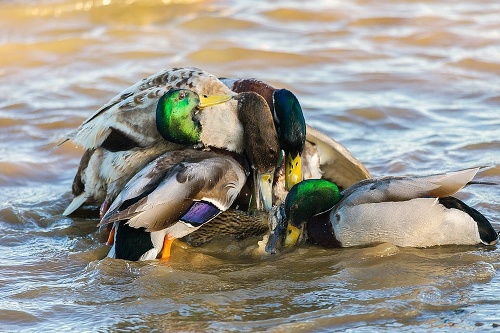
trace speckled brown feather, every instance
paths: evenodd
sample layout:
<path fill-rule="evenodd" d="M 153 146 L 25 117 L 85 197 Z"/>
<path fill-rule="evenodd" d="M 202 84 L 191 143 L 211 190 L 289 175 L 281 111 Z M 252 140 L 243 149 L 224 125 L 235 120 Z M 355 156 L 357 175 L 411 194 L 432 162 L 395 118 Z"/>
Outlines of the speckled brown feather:
<path fill-rule="evenodd" d="M 230 237 L 238 239 L 243 239 L 252 236 L 258 236 L 263 234 L 269 230 L 268 223 L 268 214 L 263 212 L 256 212 L 252 214 L 235 209 L 231 209 L 222 213 L 209 223 L 203 225 L 201 228 L 185 237 L 184 240 L 189 244 L 193 246 L 200 246 L 210 241 L 216 237 Z"/>

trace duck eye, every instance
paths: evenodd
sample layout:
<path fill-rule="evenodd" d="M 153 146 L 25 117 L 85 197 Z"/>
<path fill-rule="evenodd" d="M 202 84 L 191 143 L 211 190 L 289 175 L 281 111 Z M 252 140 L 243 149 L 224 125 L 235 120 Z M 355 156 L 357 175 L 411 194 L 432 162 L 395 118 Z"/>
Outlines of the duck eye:
<path fill-rule="evenodd" d="M 185 98 L 186 97 L 186 93 L 184 92 L 179 92 L 179 100 L 181 100 Z"/>

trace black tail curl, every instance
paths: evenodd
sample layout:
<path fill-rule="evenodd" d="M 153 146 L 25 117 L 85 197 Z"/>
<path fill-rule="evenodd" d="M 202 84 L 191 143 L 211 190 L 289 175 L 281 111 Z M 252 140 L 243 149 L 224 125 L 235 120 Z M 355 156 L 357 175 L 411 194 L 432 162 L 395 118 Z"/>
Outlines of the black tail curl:
<path fill-rule="evenodd" d="M 462 211 L 466 213 L 472 217 L 477 224 L 480 237 L 481 241 L 486 245 L 493 245 L 497 243 L 499 236 L 500 232 L 495 231 L 490 222 L 479 212 L 475 209 L 467 205 L 459 199 L 452 197 L 442 197 L 444 198 L 439 198 L 439 202 L 444 206 L 449 209 L 457 209 Z"/>

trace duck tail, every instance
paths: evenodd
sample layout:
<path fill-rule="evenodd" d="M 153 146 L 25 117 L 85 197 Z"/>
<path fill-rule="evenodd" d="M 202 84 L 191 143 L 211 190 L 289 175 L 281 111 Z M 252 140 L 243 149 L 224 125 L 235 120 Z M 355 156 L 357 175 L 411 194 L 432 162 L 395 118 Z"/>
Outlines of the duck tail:
<path fill-rule="evenodd" d="M 454 194 L 463 188 L 467 183 L 471 182 L 479 170 L 481 168 L 472 168 L 468 169 L 430 176 L 425 178 L 428 182 L 433 183 L 438 186 L 434 189 L 430 191 L 430 195 L 438 197 L 445 197 L 450 196 Z"/>
<path fill-rule="evenodd" d="M 63 213 L 63 216 L 67 216 L 71 214 L 84 204 L 87 199 L 87 197 L 85 194 L 85 192 L 82 193 L 74 198 L 70 204 L 65 210 Z"/>
<path fill-rule="evenodd" d="M 475 209 L 467 205 L 459 199 L 452 197 L 446 197 L 438 199 L 440 203 L 444 206 L 449 209 L 453 208 L 464 212 L 471 216 L 477 224 L 479 235 L 482 243 L 486 245 L 494 245 L 498 242 L 499 236 L 499 232 L 495 231 L 495 230 L 491 224 L 486 218 L 485 216 Z"/>

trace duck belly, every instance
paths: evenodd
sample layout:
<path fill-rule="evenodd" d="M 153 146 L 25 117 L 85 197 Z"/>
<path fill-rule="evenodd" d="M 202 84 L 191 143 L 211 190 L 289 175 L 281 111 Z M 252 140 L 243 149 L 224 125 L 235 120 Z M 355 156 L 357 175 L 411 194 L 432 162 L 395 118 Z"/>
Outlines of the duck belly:
<path fill-rule="evenodd" d="M 439 203 L 437 198 L 418 198 L 406 201 L 362 204 L 354 206 L 345 206 L 333 211 L 330 217 L 335 236 L 343 247 L 366 245 L 381 242 L 388 242 L 403 247 L 427 247 L 441 245 L 472 245 L 481 243 L 477 224 L 468 214 L 457 209 L 448 209 Z"/>

